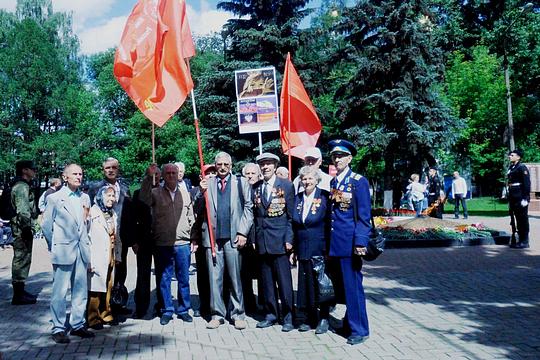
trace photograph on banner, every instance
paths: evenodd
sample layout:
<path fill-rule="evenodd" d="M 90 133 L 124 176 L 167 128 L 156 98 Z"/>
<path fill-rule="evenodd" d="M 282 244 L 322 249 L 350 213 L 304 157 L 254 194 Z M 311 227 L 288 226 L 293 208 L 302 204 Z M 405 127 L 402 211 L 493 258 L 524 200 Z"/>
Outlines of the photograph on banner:
<path fill-rule="evenodd" d="M 239 130 L 240 134 L 247 133 L 253 133 L 279 130 L 279 112 L 276 88 L 275 71 L 273 67 L 266 68 L 235 71 L 235 79 L 237 99 L 238 120 Z"/>
<path fill-rule="evenodd" d="M 275 68 L 273 67 L 244 70 L 239 70 L 235 71 L 236 94 L 238 99 L 276 94 Z"/>

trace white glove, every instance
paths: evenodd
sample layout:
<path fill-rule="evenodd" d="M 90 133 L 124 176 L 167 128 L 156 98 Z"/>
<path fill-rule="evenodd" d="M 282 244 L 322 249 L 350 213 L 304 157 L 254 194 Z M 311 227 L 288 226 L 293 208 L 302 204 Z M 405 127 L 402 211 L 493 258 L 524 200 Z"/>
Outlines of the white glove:
<path fill-rule="evenodd" d="M 528 201 L 526 200 L 522 200 L 521 202 L 521 206 L 524 207 L 526 207 L 528 205 Z"/>

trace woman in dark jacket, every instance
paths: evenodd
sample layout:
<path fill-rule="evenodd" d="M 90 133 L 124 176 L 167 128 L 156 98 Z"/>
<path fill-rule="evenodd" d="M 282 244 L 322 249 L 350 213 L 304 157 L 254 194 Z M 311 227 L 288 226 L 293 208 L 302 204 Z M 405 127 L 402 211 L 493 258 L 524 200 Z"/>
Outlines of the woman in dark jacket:
<path fill-rule="evenodd" d="M 317 256 L 325 256 L 327 252 L 327 241 L 329 233 L 329 216 L 327 203 L 329 194 L 326 190 L 320 190 L 317 186 L 321 178 L 319 169 L 314 169 L 307 166 L 300 169 L 300 178 L 304 188 L 303 192 L 298 193 L 295 199 L 295 210 L 293 214 L 293 226 L 295 234 L 295 251 L 298 263 L 297 319 L 300 323 L 298 331 L 308 331 L 317 324 L 315 334 L 324 334 L 328 329 L 329 304 L 318 304 L 317 300 L 316 285 L 317 280 L 313 270 L 312 257 Z"/>

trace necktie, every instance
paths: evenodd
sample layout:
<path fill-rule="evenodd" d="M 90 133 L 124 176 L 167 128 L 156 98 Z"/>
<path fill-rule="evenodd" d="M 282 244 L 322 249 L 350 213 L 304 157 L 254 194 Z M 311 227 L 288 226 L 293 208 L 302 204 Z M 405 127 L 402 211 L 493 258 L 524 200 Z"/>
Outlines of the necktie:
<path fill-rule="evenodd" d="M 263 196 L 266 202 L 267 200 L 268 202 L 268 183 L 266 182 L 264 182 L 263 191 Z"/>
<path fill-rule="evenodd" d="M 226 182 L 226 178 L 222 178 L 220 179 L 221 185 L 221 192 L 223 193 L 225 192 Z"/>

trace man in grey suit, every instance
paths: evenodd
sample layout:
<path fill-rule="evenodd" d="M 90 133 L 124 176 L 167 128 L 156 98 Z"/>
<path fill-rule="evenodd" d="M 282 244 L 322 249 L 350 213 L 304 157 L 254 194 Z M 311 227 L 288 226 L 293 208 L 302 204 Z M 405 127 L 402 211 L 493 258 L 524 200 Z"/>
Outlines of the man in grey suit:
<path fill-rule="evenodd" d="M 57 343 L 69 343 L 70 339 L 66 334 L 66 297 L 69 284 L 71 288 L 71 311 L 69 322 L 71 329 L 71 334 L 84 338 L 92 338 L 95 334 L 85 329 L 85 312 L 87 303 L 88 285 L 88 275 L 87 270 L 90 265 L 90 242 L 88 234 L 89 227 L 88 218 L 90 206 L 90 200 L 88 196 L 79 190 L 83 175 L 81 167 L 76 164 L 71 164 L 64 167 L 63 178 L 67 185 L 48 197 L 48 205 L 44 214 L 42 228 L 51 255 L 53 267 L 53 285 L 50 306 L 53 324 L 52 339 Z"/>
<path fill-rule="evenodd" d="M 201 180 L 201 189 L 208 192 L 211 222 L 214 233 L 216 259 L 213 259 L 207 220 L 202 225 L 202 245 L 205 249 L 209 273 L 210 287 L 210 307 L 212 318 L 207 324 L 207 328 L 216 329 L 223 323 L 227 310 L 224 300 L 223 293 L 224 276 L 228 276 L 229 284 L 230 299 L 232 306 L 231 315 L 235 328 L 240 330 L 246 328 L 245 313 L 240 272 L 240 258 L 238 250 L 245 246 L 253 220 L 251 193 L 251 187 L 245 179 L 236 177 L 231 173 L 232 161 L 231 156 L 223 151 L 215 156 L 215 164 L 217 171 L 217 177 Z M 202 202 L 205 198 L 201 197 L 198 201 Z M 196 206 L 200 209 L 204 209 L 204 206 Z"/>

